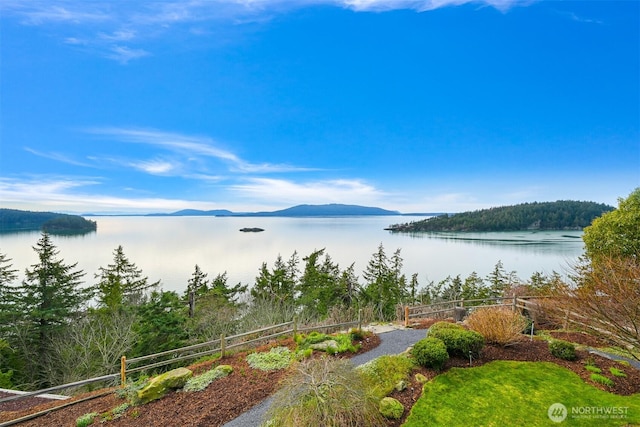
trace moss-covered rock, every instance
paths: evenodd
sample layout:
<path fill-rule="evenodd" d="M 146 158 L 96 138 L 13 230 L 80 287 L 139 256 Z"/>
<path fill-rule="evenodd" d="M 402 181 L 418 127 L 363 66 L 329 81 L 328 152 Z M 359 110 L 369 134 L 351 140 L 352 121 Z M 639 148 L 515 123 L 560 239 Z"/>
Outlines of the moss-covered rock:
<path fill-rule="evenodd" d="M 415 376 L 416 381 L 421 384 L 424 384 L 428 382 L 428 378 L 422 374 L 420 373 L 416 373 Z"/>
<path fill-rule="evenodd" d="M 380 412 L 385 418 L 392 419 L 397 419 L 401 418 L 404 412 L 404 407 L 397 399 L 389 397 L 384 397 L 380 402 L 379 408 Z"/>
<path fill-rule="evenodd" d="M 147 386 L 137 392 L 138 403 L 143 404 L 156 400 L 162 397 L 171 390 L 182 388 L 193 375 L 192 371 L 186 368 L 178 368 L 160 375 L 151 380 Z"/>

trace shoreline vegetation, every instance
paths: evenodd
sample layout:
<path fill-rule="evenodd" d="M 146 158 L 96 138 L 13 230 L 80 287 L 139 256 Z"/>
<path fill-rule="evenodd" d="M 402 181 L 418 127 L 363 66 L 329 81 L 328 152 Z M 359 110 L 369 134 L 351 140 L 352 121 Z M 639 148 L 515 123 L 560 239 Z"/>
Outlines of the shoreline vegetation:
<path fill-rule="evenodd" d="M 83 234 L 97 231 L 97 222 L 85 219 L 81 216 L 49 212 L 37 212 L 9 209 L 0 209 L 0 233 L 28 231 L 43 231 L 54 235 L 67 234 Z"/>
<path fill-rule="evenodd" d="M 422 232 L 479 232 L 502 231 L 534 231 L 581 230 L 590 225 L 593 220 L 603 214 L 615 209 L 611 206 L 594 202 L 572 201 L 558 201 L 554 202 L 537 202 L 506 206 L 454 214 L 444 214 L 418 221 L 391 225 L 384 229 L 393 232 L 407 233 Z"/>

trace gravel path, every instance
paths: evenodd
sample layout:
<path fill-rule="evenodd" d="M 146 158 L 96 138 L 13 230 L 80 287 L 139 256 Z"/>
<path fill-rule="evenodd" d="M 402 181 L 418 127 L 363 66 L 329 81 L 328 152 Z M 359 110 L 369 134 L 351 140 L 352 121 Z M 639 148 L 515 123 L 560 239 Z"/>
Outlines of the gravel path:
<path fill-rule="evenodd" d="M 395 329 L 393 330 L 379 333 L 381 341 L 379 346 L 365 353 L 356 356 L 351 359 L 354 365 L 361 365 L 382 355 L 391 354 L 400 354 L 419 340 L 425 337 L 427 331 L 419 329 Z M 269 398 L 245 412 L 235 419 L 223 425 L 223 427 L 258 427 L 263 421 L 263 416 L 271 405 L 272 399 Z"/>

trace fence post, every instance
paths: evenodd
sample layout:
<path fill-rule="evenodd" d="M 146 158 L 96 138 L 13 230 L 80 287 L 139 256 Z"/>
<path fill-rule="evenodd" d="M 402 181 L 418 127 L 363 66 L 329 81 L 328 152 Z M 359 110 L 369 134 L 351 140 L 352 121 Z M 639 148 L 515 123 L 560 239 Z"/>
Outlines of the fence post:
<path fill-rule="evenodd" d="M 568 329 L 569 314 L 569 310 L 567 309 L 566 311 L 564 323 L 563 329 L 566 330 Z"/>
<path fill-rule="evenodd" d="M 515 295 L 514 294 L 513 299 L 512 308 L 513 312 L 516 312 L 517 310 L 517 296 Z"/>
<path fill-rule="evenodd" d="M 409 326 L 409 306 L 405 306 L 404 315 L 404 324 L 405 328 Z"/>
<path fill-rule="evenodd" d="M 121 358 L 121 372 L 120 370 L 121 378 L 121 386 L 122 388 L 126 387 L 126 356 L 123 355 Z"/>
<path fill-rule="evenodd" d="M 294 315 L 293 318 L 293 338 L 295 342 L 297 336 L 298 324 L 297 315 Z"/>
<path fill-rule="evenodd" d="M 225 336 L 223 332 L 221 335 L 220 341 L 220 345 L 221 351 L 220 349 L 221 354 L 221 358 L 224 358 L 225 354 Z"/>
<path fill-rule="evenodd" d="M 358 330 L 361 331 L 362 329 L 362 311 L 361 307 L 358 311 Z"/>

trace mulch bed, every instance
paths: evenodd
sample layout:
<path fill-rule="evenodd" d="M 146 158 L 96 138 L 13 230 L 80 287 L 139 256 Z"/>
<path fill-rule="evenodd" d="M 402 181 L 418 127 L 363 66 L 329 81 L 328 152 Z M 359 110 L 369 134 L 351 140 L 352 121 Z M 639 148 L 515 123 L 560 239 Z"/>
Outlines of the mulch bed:
<path fill-rule="evenodd" d="M 134 427 L 141 426 L 221 426 L 274 393 L 287 371 L 264 372 L 250 368 L 245 360 L 246 353 L 239 353 L 214 362 L 218 364 L 231 364 L 235 371 L 229 376 L 216 381 L 203 391 L 194 393 L 174 392 L 162 399 L 142 406 L 129 408 L 123 417 L 106 422 L 102 425 Z M 496 360 L 541 361 L 552 362 L 574 371 L 589 384 L 610 392 L 623 395 L 640 393 L 640 370 L 635 369 L 584 351 L 577 351 L 578 359 L 574 361 L 564 361 L 550 355 L 546 341 L 532 340 L 524 336 L 519 342 L 507 347 L 487 345 L 482 351 L 480 357 L 472 361 L 472 366 L 478 366 Z M 18 424 L 22 426 L 39 427 L 45 425 L 65 427 L 74 427 L 77 417 L 92 412 L 104 413 L 124 403 L 114 393 L 110 394 L 60 410 L 34 420 Z M 411 407 L 420 396 L 422 387 L 413 376 L 406 390 L 391 395 L 400 401 L 406 408 L 403 419 L 387 421 L 389 427 L 398 427 L 405 421 Z M 602 374 L 614 380 L 615 386 L 611 388 L 592 382 L 589 378 L 590 372 L 583 368 L 588 359 L 602 369 Z M 19 412 L 0 412 L 0 423 L 57 404 L 51 403 Z M 370 335 L 362 343 L 359 353 L 367 351 L 378 345 L 380 341 L 376 335 Z M 469 359 L 451 358 L 445 366 L 444 371 L 454 367 L 469 367 Z M 620 369 L 627 374 L 626 378 L 613 377 L 609 373 L 610 366 Z M 210 369 L 213 361 L 191 366 L 197 373 Z M 430 379 L 438 375 L 433 370 L 419 369 L 420 373 Z M 267 351 L 272 346 L 284 344 L 275 342 L 260 348 Z M 292 340 L 284 345 L 294 346 Z M 99 419 L 94 424 L 99 425 Z"/>

